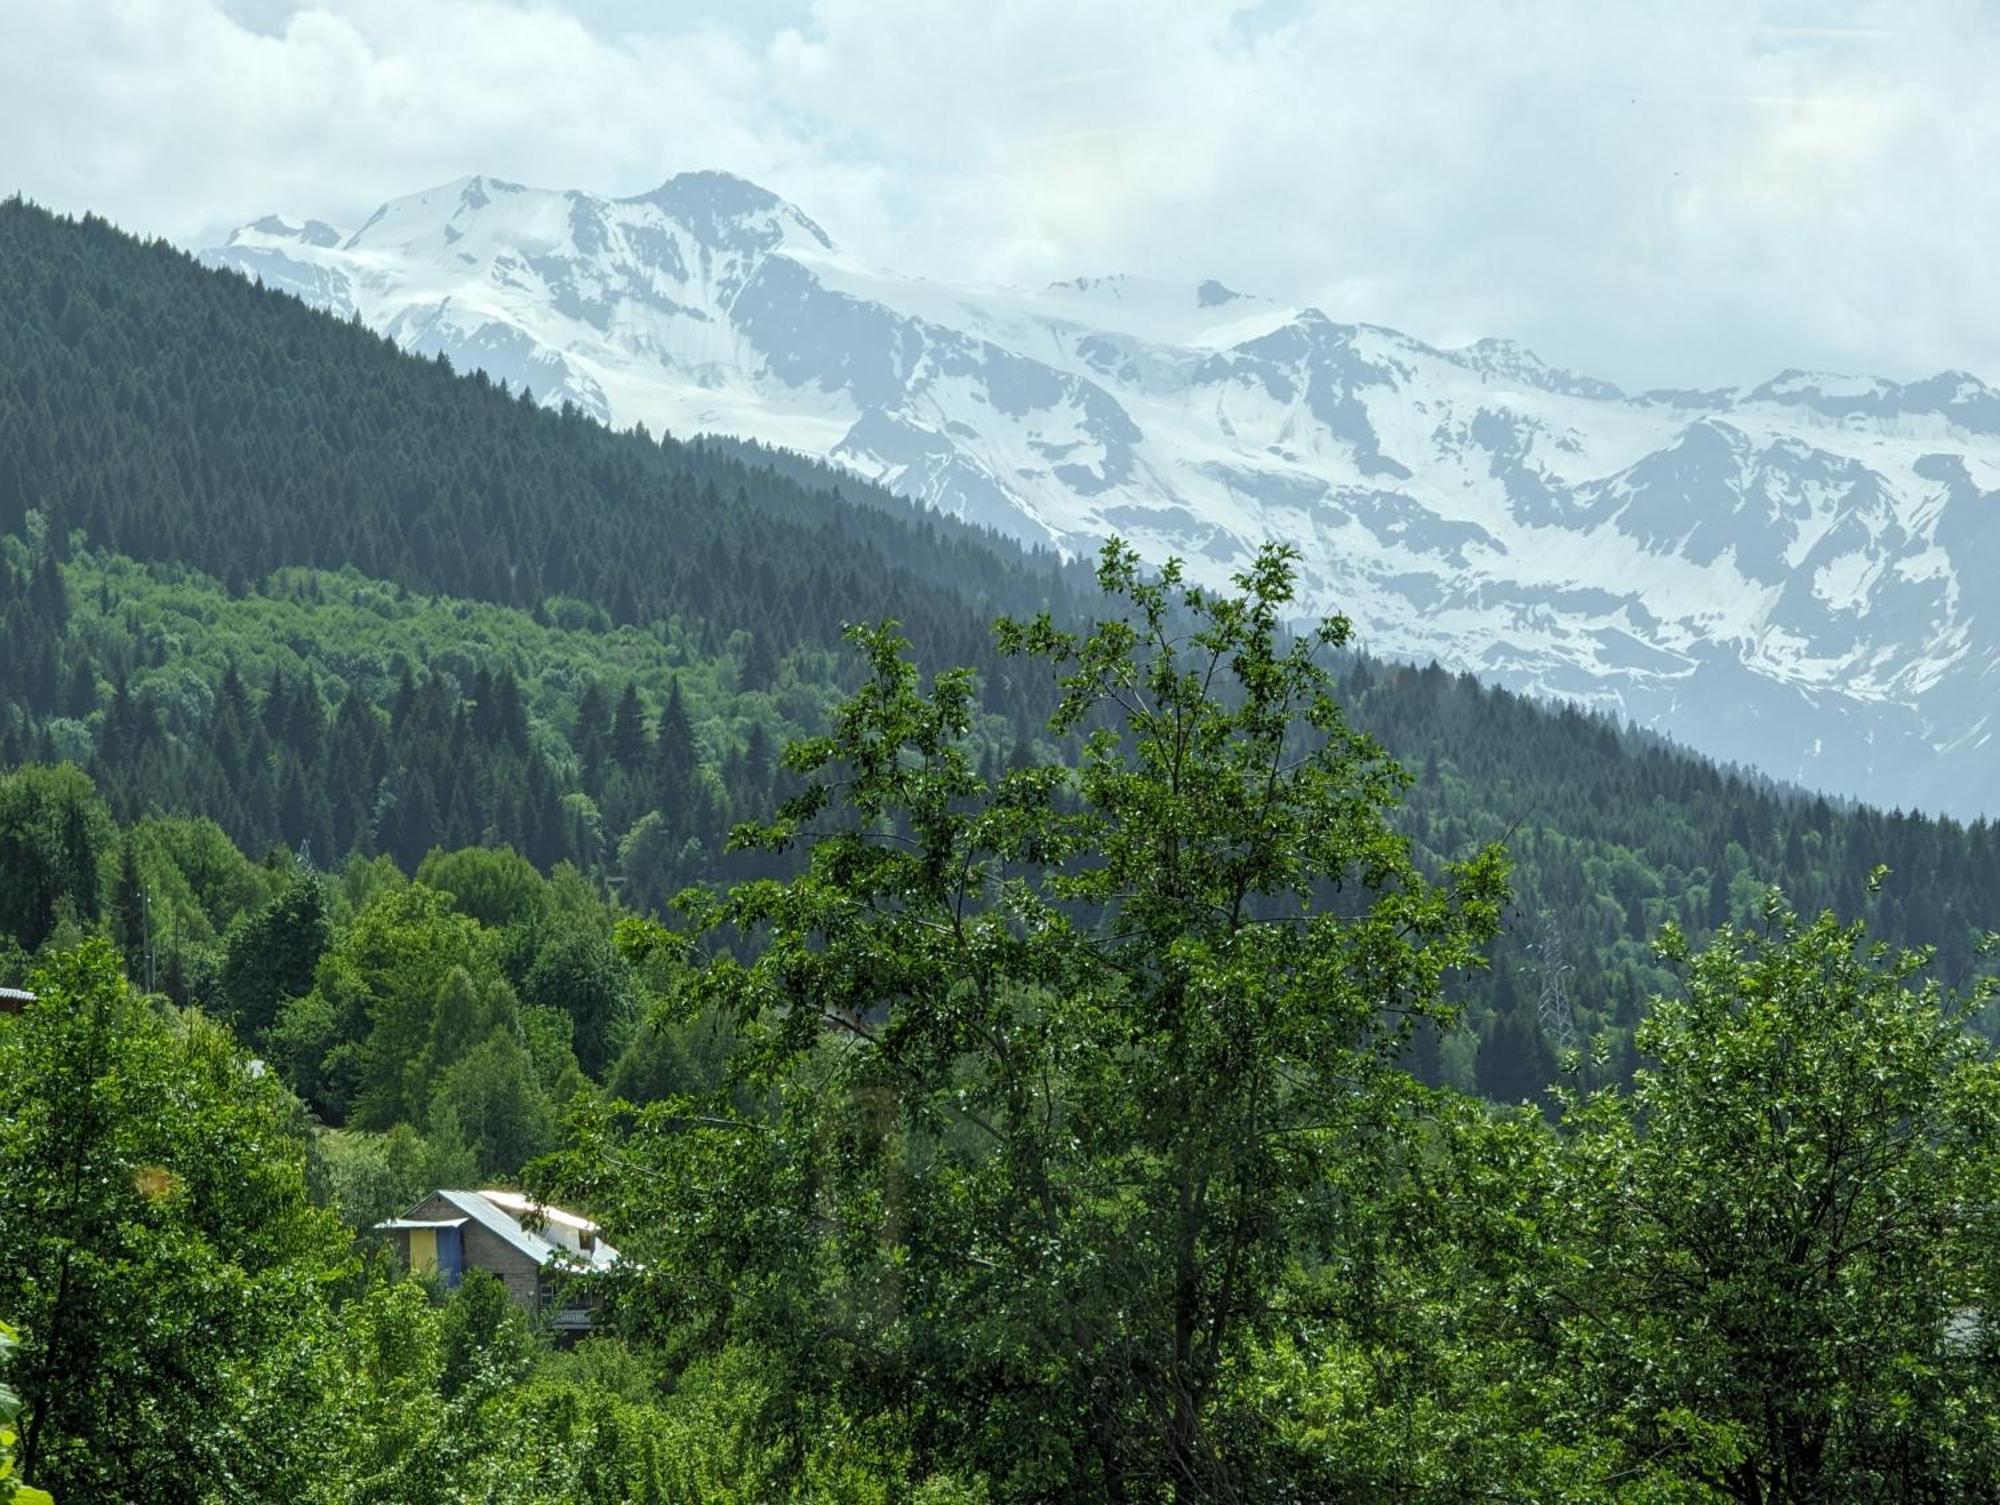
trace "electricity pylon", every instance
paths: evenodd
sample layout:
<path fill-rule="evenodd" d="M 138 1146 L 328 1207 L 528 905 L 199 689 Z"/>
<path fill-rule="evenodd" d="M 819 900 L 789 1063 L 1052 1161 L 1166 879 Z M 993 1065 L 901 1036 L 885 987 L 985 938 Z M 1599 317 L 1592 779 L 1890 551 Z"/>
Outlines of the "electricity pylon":
<path fill-rule="evenodd" d="M 1573 1012 L 1567 995 L 1565 977 L 1570 968 L 1564 958 L 1561 934 L 1552 911 L 1545 909 L 1540 913 L 1541 937 L 1531 948 L 1540 952 L 1541 987 L 1538 1003 L 1538 1015 L 1544 1033 L 1559 1053 L 1577 1050 L 1578 1041 Z"/>

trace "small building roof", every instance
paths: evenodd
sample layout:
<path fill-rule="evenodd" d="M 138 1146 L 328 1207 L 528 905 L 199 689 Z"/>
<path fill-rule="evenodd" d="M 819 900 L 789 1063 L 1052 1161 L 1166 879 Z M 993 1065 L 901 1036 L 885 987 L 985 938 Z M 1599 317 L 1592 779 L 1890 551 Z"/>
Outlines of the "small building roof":
<path fill-rule="evenodd" d="M 594 1235 L 598 1226 L 591 1220 L 565 1210 L 539 1203 L 519 1193 L 496 1189 L 482 1189 L 478 1194 L 518 1218 L 531 1215 L 543 1221 Z"/>
<path fill-rule="evenodd" d="M 594 1235 L 596 1224 L 578 1215 L 538 1203 L 516 1193 L 488 1190 L 478 1191 L 439 1189 L 435 1194 L 468 1216 L 453 1220 L 416 1219 L 409 1215 L 375 1224 L 378 1229 L 460 1226 L 470 1219 L 533 1261 L 537 1266 L 595 1270 L 605 1270 L 617 1261 L 617 1251 L 594 1237 L 591 1249 L 579 1250 L 523 1227 L 522 1217 L 536 1218 Z"/>

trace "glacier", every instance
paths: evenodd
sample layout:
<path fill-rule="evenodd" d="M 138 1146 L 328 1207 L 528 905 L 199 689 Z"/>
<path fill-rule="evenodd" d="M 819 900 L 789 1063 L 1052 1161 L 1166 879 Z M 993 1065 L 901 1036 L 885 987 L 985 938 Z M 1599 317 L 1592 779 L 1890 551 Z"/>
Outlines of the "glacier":
<path fill-rule="evenodd" d="M 200 258 L 375 328 L 412 352 L 444 357 L 619 427 L 738 436 L 792 449 L 1022 541 L 1085 553 L 1114 533 L 1154 560 L 1178 555 L 1196 577 L 1222 583 L 1268 538 L 1299 548 L 1306 609 L 1346 613 L 1364 647 L 1625 717 L 1715 756 L 1830 794 L 1975 818 L 2000 810 L 2000 774 L 1985 697 L 2000 666 L 2000 635 L 1979 586 L 2000 563 L 2000 393 L 1962 371 L 1906 382 L 1789 370 L 1756 387 L 1634 392 L 1550 365 L 1503 338 L 1453 348 L 1205 282 L 1185 286 L 1125 276 L 1076 278 L 1035 290 L 920 280 L 861 264 L 792 203 L 726 172 L 688 172 L 626 199 L 470 177 L 386 203 L 355 231 L 273 214 L 249 222 Z"/>

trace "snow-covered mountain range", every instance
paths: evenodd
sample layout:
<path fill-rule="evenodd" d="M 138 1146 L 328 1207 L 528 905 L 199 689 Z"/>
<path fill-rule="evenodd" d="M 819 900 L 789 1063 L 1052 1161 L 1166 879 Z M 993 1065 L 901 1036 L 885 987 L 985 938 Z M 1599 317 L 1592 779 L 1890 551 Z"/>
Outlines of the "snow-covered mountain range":
<path fill-rule="evenodd" d="M 1029 292 L 899 277 L 856 264 L 803 212 L 753 184 L 721 173 L 689 173 L 633 199 L 539 190 L 478 176 L 387 203 L 353 233 L 275 215 L 248 224 L 202 257 L 366 322 L 404 344 L 627 427 L 745 435 L 821 457 L 969 520 L 1080 552 L 1115 531 L 1154 559 L 1176 554 L 1218 580 L 1273 536 L 1301 548 L 1313 606 L 1349 613 L 1372 651 L 1442 663 L 1512 687 L 1609 708 L 1711 753 L 1832 792 L 1968 815 L 2000 811 L 2000 748 L 1991 740 L 2000 625 L 1979 584 L 2000 574 L 2000 393 L 1956 371 L 1907 384 L 1788 371 L 1755 388 L 1634 393 L 1547 364 L 1504 339 L 1452 349 L 1224 288 L 1088 277 Z"/>

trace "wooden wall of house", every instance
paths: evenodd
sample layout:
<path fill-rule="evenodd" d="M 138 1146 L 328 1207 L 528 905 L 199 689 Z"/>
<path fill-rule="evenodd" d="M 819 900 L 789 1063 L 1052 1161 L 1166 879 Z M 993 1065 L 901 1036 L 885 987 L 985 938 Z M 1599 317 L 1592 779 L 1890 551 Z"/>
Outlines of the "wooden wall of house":
<path fill-rule="evenodd" d="M 511 1298 L 529 1311 L 537 1310 L 540 1269 L 534 1261 L 441 1196 L 433 1193 L 405 1215 L 419 1220 L 467 1218 L 463 1230 L 463 1255 L 465 1268 L 484 1270 L 501 1278 Z"/>

